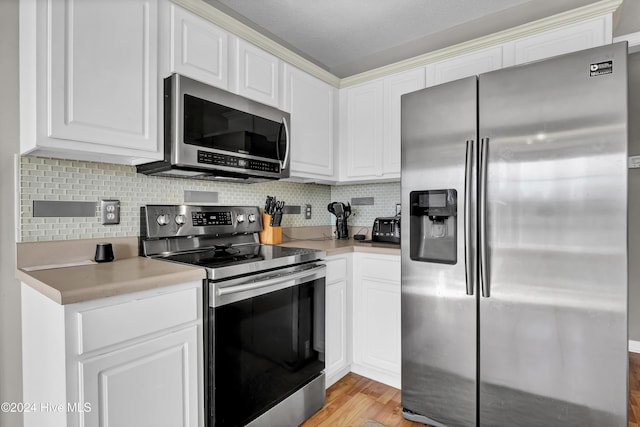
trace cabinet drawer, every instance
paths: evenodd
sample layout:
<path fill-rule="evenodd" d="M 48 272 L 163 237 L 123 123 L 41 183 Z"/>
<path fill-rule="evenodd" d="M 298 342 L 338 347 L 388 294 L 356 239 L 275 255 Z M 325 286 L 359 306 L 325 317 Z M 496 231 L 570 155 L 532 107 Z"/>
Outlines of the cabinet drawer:
<path fill-rule="evenodd" d="M 401 282 L 400 258 L 396 256 L 363 256 L 361 260 L 361 265 L 362 277 L 366 277 L 384 281 Z"/>
<path fill-rule="evenodd" d="M 77 313 L 78 335 L 78 353 L 81 354 L 142 336 L 190 322 L 198 321 L 199 289 L 192 288 L 175 292 L 104 307 L 88 309 Z"/>
<path fill-rule="evenodd" d="M 344 280 L 346 279 L 347 273 L 347 262 L 346 258 L 338 258 L 334 259 L 326 259 L 325 263 L 327 267 L 326 272 L 326 283 L 329 284 Z"/>

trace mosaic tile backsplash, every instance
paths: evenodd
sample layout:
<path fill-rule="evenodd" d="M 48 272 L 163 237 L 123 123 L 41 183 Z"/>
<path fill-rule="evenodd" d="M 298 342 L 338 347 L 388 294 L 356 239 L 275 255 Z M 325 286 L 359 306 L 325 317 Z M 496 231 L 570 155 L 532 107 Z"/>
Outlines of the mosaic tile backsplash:
<path fill-rule="evenodd" d="M 349 225 L 356 226 L 366 226 L 371 227 L 376 217 L 387 217 L 395 215 L 396 203 L 400 203 L 401 188 L 399 183 L 369 184 L 347 185 L 333 186 L 331 192 L 332 201 L 341 202 L 350 202 L 354 198 L 361 198 L 374 197 L 374 205 L 364 205 L 352 206 L 352 215 L 348 220 Z"/>
<path fill-rule="evenodd" d="M 20 231 L 22 242 L 36 241 L 139 236 L 139 208 L 146 204 L 184 204 L 184 190 L 218 192 L 218 205 L 252 205 L 263 206 L 266 195 L 274 196 L 290 205 L 299 205 L 312 204 L 312 219 L 306 220 L 302 213 L 284 215 L 282 226 L 289 227 L 332 225 L 336 219 L 327 210 L 327 205 L 333 201 L 348 202 L 353 197 L 375 197 L 375 204 L 371 206 L 358 206 L 353 209 L 354 215 L 349 221 L 350 225 L 370 226 L 376 216 L 392 216 L 400 195 L 400 183 L 338 186 L 284 182 L 272 182 L 252 184 L 243 184 L 145 176 L 137 173 L 134 166 L 23 156 L 20 162 Z M 84 201 L 97 202 L 103 199 L 119 199 L 121 205 L 119 225 L 102 225 L 96 208 L 96 217 L 33 217 L 33 200 Z"/>

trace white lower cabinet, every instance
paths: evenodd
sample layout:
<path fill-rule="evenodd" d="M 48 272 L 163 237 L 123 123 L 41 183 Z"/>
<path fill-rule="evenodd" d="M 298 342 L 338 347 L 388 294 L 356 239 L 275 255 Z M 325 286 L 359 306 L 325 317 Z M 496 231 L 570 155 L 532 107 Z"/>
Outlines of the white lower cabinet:
<path fill-rule="evenodd" d="M 326 387 L 328 388 L 350 371 L 351 360 L 350 355 L 351 317 L 350 300 L 350 277 L 351 255 L 338 255 L 326 258 L 325 262 L 327 266 L 326 289 L 325 358 Z"/>
<path fill-rule="evenodd" d="M 353 362 L 351 370 L 356 373 L 400 389 L 401 357 L 401 312 L 400 257 L 395 255 L 385 255 L 362 253 L 355 253 L 353 259 Z"/>
<path fill-rule="evenodd" d="M 91 404 L 98 409 L 85 413 L 84 417 L 84 425 L 119 426 L 198 426 L 197 388 L 197 377 L 198 325 L 191 326 L 155 339 L 128 346 L 122 349 L 84 360 L 79 362 L 80 379 L 83 391 L 81 401 Z"/>
<path fill-rule="evenodd" d="M 24 415 L 24 426 L 75 426 L 136 427 L 141 426 L 194 427 L 204 425 L 202 311 L 202 282 L 198 281 L 174 286 L 67 305 L 59 305 L 27 285 L 22 285 L 23 352 L 23 401 L 37 405 Z"/>

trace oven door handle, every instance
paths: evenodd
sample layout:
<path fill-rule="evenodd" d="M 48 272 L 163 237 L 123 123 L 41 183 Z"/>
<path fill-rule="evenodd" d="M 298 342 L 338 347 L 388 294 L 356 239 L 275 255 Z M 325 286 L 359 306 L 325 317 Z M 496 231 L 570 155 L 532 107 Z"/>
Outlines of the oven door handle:
<path fill-rule="evenodd" d="M 269 287 L 295 280 L 299 280 L 303 282 L 312 280 L 323 276 L 318 276 L 318 273 L 322 271 L 326 268 L 323 264 L 315 267 L 301 271 L 298 271 L 268 279 L 236 285 L 226 287 L 218 288 L 216 292 L 217 296 L 221 296 L 248 291 Z"/>

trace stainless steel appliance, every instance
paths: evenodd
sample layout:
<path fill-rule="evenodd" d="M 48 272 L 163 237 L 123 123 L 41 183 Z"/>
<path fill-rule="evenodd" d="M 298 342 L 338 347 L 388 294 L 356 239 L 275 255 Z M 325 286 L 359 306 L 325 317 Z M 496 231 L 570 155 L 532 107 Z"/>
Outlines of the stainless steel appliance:
<path fill-rule="evenodd" d="M 402 317 L 402 401 L 404 417 L 437 426 L 627 426 L 627 46 L 623 43 L 596 48 L 467 78 L 404 95 L 402 99 Z"/>
<path fill-rule="evenodd" d="M 257 234 L 261 229 L 260 213 L 257 207 L 147 205 L 142 211 L 141 253 L 157 259 L 203 267 L 208 275 L 203 288 L 205 305 L 205 393 L 207 425 L 217 427 L 246 425 L 254 426 L 299 425 L 325 404 L 324 352 L 325 298 L 325 266 L 316 262 L 326 254 L 321 251 L 259 244 Z"/>
<path fill-rule="evenodd" d="M 328 206 L 328 211 L 333 214 L 336 218 L 336 239 L 349 239 L 349 235 L 347 219 L 351 214 L 351 207 L 349 203 L 345 204 L 340 202 L 331 202 Z"/>
<path fill-rule="evenodd" d="M 379 217 L 374 220 L 372 231 L 372 242 L 383 242 L 399 244 L 400 242 L 400 216 L 393 217 Z"/>
<path fill-rule="evenodd" d="M 231 93 L 199 82 L 174 73 L 164 81 L 164 160 L 140 165 L 136 169 L 142 174 L 200 179 L 223 180 L 242 182 L 257 182 L 289 177 L 290 149 L 289 126 L 290 114 L 275 108 L 261 104 Z"/>

